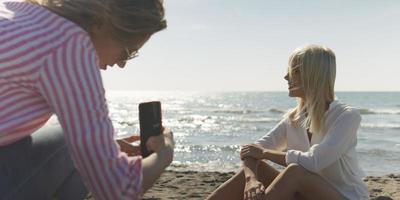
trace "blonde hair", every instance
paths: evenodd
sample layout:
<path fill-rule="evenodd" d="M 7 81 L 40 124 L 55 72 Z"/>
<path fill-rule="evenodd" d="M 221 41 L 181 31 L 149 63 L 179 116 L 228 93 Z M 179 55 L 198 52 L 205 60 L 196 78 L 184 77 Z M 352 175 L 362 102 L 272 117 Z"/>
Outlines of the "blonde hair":
<path fill-rule="evenodd" d="M 298 66 L 299 68 L 301 83 L 303 87 L 305 98 L 305 100 L 300 98 L 299 99 L 297 107 L 288 112 L 286 115 L 291 121 L 297 125 L 305 128 L 309 128 L 310 132 L 315 133 L 322 133 L 326 131 L 324 125 L 325 120 L 324 115 L 327 109 L 327 105 L 335 99 L 334 88 L 336 73 L 336 60 L 334 52 L 330 49 L 326 47 L 317 45 L 309 45 L 295 49 L 290 56 L 289 61 L 289 66 L 293 67 Z M 291 70 L 289 70 L 289 76 L 291 76 Z"/>
<path fill-rule="evenodd" d="M 109 25 L 111 28 L 111 35 L 117 39 L 124 41 L 131 39 L 132 37 L 152 34 L 166 28 L 166 21 L 164 18 L 164 9 L 162 5 L 162 0 L 27 0 L 28 2 L 41 5 L 53 12 L 75 23 L 85 30 L 90 33 L 91 28 L 95 26 Z"/>

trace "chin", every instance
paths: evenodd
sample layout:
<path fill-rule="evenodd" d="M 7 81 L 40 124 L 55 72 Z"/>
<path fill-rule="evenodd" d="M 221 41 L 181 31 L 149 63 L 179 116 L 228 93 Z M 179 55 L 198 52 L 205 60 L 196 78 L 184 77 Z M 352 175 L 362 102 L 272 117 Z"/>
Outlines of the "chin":
<path fill-rule="evenodd" d="M 288 93 L 289 98 L 290 97 L 294 97 L 293 91 L 289 90 Z"/>
<path fill-rule="evenodd" d="M 289 91 L 288 96 L 291 97 L 300 97 L 300 94 L 299 96 L 298 92 L 294 91 Z"/>

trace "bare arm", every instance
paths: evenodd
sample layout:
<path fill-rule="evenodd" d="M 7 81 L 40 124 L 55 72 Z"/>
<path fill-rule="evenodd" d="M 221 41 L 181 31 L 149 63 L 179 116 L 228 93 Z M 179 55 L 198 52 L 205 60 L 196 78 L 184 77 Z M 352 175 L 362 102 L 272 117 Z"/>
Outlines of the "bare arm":
<path fill-rule="evenodd" d="M 287 166 L 286 159 L 286 153 L 284 152 L 278 151 L 267 149 L 265 149 L 264 152 L 264 159 L 266 159 L 275 163 L 283 166 Z"/>
<path fill-rule="evenodd" d="M 247 158 L 252 158 L 256 160 L 260 160 L 265 159 L 269 160 L 277 164 L 284 166 L 286 166 L 286 153 L 284 152 L 273 150 L 268 149 L 264 148 L 260 145 L 254 144 L 249 144 L 251 145 L 246 145 L 242 148 L 241 153 L 241 159 L 244 160 L 249 159 Z"/>
<path fill-rule="evenodd" d="M 164 146 L 156 150 L 153 148 L 148 148 L 154 150 L 155 150 L 151 155 L 143 159 L 142 164 L 143 181 L 142 182 L 142 193 L 146 192 L 148 189 L 152 187 L 155 182 L 160 176 L 166 167 L 171 163 L 173 159 L 174 147 L 174 141 L 171 132 L 164 133 L 159 136 L 153 137 L 156 139 L 154 140 L 161 139 L 156 137 L 160 137 L 165 141 Z M 149 142 L 150 140 L 152 138 L 149 138 Z"/>

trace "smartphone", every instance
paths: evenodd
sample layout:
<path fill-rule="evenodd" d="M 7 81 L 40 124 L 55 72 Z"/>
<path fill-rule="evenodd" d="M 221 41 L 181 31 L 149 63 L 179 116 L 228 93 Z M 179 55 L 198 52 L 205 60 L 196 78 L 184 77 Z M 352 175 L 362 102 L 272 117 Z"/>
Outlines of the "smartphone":
<path fill-rule="evenodd" d="M 140 103 L 139 106 L 139 113 L 140 135 L 140 145 L 142 157 L 144 158 L 150 155 L 152 152 L 147 149 L 146 144 L 148 139 L 152 136 L 156 136 L 161 134 L 162 130 L 162 122 L 161 103 L 158 101 L 151 101 L 153 102 L 148 102 Z"/>

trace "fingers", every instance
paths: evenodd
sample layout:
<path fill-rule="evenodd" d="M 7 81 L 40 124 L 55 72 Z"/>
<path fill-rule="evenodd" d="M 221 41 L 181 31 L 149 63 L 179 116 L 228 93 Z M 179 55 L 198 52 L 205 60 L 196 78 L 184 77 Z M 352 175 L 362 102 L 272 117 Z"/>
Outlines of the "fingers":
<path fill-rule="evenodd" d="M 246 150 L 242 150 L 240 154 L 240 158 L 243 160 L 245 158 L 250 156 L 250 151 Z"/>
<path fill-rule="evenodd" d="M 248 182 L 250 183 L 246 183 L 246 186 L 244 192 L 244 199 L 253 200 L 262 200 L 264 197 L 264 193 L 265 189 L 264 185 L 260 182 Z M 248 185 L 249 184 L 251 185 Z"/>
<path fill-rule="evenodd" d="M 166 140 L 166 141 L 167 144 L 171 144 L 173 148 L 175 146 L 175 142 L 173 134 L 171 130 L 166 128 L 163 129 L 163 134 Z"/>
<path fill-rule="evenodd" d="M 148 149 L 154 152 L 158 152 L 165 146 L 165 142 L 163 134 L 158 136 L 153 136 L 148 139 L 146 145 L 147 149 Z"/>
<path fill-rule="evenodd" d="M 254 144 L 251 144 L 243 146 L 240 153 L 240 157 L 242 160 L 247 157 L 252 157 L 256 159 L 261 159 L 263 158 L 263 154 L 264 150 L 260 145 Z"/>
<path fill-rule="evenodd" d="M 250 193 L 251 195 L 251 199 L 254 200 L 257 198 L 257 188 L 253 188 Z"/>
<path fill-rule="evenodd" d="M 241 151 L 248 151 L 255 150 L 255 147 L 251 145 L 246 145 L 242 147 Z"/>
<path fill-rule="evenodd" d="M 255 191 L 254 192 L 252 188 L 251 190 L 245 191 L 244 196 L 244 200 L 254 200 L 255 196 L 256 196 Z"/>
<path fill-rule="evenodd" d="M 259 184 L 258 187 L 254 188 L 252 196 L 252 199 L 257 200 L 262 200 L 264 196 L 264 190 L 265 190 L 263 185 L 261 184 Z"/>
<path fill-rule="evenodd" d="M 259 200 L 263 200 L 265 188 L 263 185 L 264 184 L 260 184 L 258 188 L 257 187 L 256 195 L 256 199 Z"/>
<path fill-rule="evenodd" d="M 140 140 L 140 136 L 138 135 L 134 135 L 127 138 L 122 139 L 124 140 L 129 143 L 130 143 Z"/>
<path fill-rule="evenodd" d="M 123 152 L 124 152 L 129 156 L 133 156 L 140 155 L 140 150 L 139 146 L 133 146 L 133 145 L 129 143 L 124 140 L 117 140 L 118 145 L 120 146 L 120 150 Z"/>
<path fill-rule="evenodd" d="M 262 189 L 258 187 L 257 188 L 253 188 L 248 191 L 247 190 L 244 194 L 244 200 L 262 200 L 264 196 L 264 191 L 260 190 Z"/>

